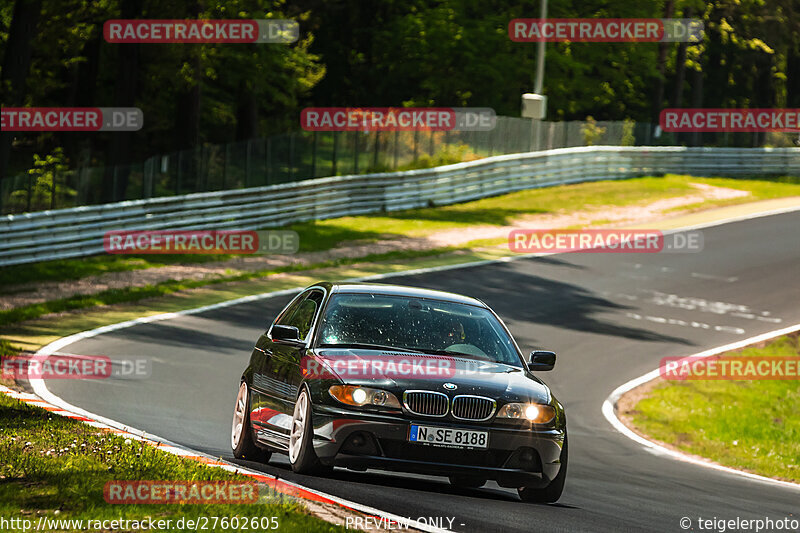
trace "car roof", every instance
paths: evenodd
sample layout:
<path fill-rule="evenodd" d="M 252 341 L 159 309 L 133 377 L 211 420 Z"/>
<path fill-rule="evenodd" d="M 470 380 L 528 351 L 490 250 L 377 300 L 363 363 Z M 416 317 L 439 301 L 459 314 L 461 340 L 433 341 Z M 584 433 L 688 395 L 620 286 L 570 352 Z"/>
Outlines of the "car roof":
<path fill-rule="evenodd" d="M 343 283 L 334 283 L 330 284 L 331 292 L 336 293 L 367 294 L 375 294 L 401 296 L 432 299 L 477 306 L 484 308 L 488 307 L 485 303 L 475 298 L 448 292 L 393 284 L 371 283 L 345 282 Z"/>

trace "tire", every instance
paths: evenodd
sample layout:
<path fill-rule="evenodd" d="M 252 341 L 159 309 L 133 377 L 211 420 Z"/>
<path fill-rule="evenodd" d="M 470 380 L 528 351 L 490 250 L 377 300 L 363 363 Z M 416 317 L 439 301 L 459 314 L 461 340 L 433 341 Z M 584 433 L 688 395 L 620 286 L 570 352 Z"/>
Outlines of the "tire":
<path fill-rule="evenodd" d="M 231 432 L 231 445 L 234 457 L 238 459 L 243 459 L 265 463 L 269 461 L 271 453 L 260 448 L 256 445 L 250 422 L 250 396 L 247 384 L 243 381 L 240 385 L 234 410 Z"/>
<path fill-rule="evenodd" d="M 518 489 L 518 493 L 522 501 L 532 503 L 554 503 L 561 497 L 565 483 L 567 471 L 568 455 L 568 444 L 567 437 L 565 434 L 564 444 L 562 448 L 560 459 L 561 467 L 558 473 L 548 486 L 542 488 L 522 487 Z"/>
<path fill-rule="evenodd" d="M 307 388 L 303 388 L 297 398 L 291 424 L 289 447 L 289 459 L 294 472 L 302 474 L 318 474 L 332 471 L 332 467 L 322 465 L 314 452 L 313 445 L 312 404 Z"/>
<path fill-rule="evenodd" d="M 449 480 L 450 484 L 458 487 L 469 488 L 479 488 L 486 484 L 487 479 L 476 478 L 467 476 L 457 475 L 449 476 Z"/>

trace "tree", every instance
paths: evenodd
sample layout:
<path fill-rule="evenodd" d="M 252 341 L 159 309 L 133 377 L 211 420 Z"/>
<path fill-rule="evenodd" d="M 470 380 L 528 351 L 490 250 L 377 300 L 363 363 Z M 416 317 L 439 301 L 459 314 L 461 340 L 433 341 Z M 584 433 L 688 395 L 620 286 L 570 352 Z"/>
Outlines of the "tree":
<path fill-rule="evenodd" d="M 0 74 L 0 105 L 10 107 L 23 105 L 26 85 L 26 80 L 31 61 L 32 51 L 32 45 L 41 12 L 41 0 L 18 0 L 14 5 L 13 14 L 3 57 L 2 70 Z M 0 132 L 0 180 L 5 179 L 14 134 L 7 132 Z"/>

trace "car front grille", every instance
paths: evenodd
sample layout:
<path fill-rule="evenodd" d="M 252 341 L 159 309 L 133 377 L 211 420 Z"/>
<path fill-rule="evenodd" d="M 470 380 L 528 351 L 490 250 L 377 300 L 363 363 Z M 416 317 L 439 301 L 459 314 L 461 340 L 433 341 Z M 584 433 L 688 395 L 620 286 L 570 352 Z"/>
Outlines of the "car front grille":
<path fill-rule="evenodd" d="M 489 398 L 477 396 L 463 395 L 454 397 L 452 405 L 452 415 L 456 418 L 464 420 L 482 421 L 488 419 L 493 415 L 496 408 L 496 402 Z"/>
<path fill-rule="evenodd" d="M 404 405 L 409 412 L 416 415 L 442 417 L 447 414 L 449 401 L 447 395 L 438 392 L 428 391 L 406 391 L 403 396 Z"/>

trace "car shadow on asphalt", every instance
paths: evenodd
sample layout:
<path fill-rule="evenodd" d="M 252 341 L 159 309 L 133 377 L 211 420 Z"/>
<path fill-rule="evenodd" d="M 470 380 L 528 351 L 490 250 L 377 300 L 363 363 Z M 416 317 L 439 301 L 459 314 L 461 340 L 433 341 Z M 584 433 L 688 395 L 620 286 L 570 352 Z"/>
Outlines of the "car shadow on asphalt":
<path fill-rule="evenodd" d="M 338 468 L 331 473 L 324 476 L 311 476 L 294 474 L 282 455 L 276 462 L 274 458 L 267 464 L 239 460 L 229 457 L 224 459 L 230 462 L 275 476 L 279 479 L 300 484 L 313 489 L 336 494 L 342 494 L 342 482 L 364 486 L 387 487 L 394 489 L 404 489 L 419 492 L 429 492 L 489 500 L 516 502 L 520 501 L 516 494 L 499 488 L 485 487 L 477 489 L 457 487 L 452 485 L 443 477 L 440 481 L 427 478 L 413 477 L 386 472 L 367 471 L 361 472 Z M 547 506 L 568 509 L 580 509 L 580 507 L 559 503 L 547 504 Z M 346 499 L 352 499 L 351 495 Z"/>
<path fill-rule="evenodd" d="M 562 260 L 537 258 L 536 260 L 518 261 L 514 263 L 499 263 L 481 268 L 479 280 L 475 276 L 475 271 L 468 268 L 450 271 L 448 277 L 443 279 L 440 273 L 422 274 L 414 277 L 414 284 L 419 287 L 456 292 L 483 300 L 500 316 L 512 318 L 515 324 L 526 323 L 647 342 L 665 342 L 691 346 L 695 344 L 687 339 L 624 324 L 625 312 L 636 311 L 635 307 L 609 300 L 586 286 L 592 279 L 592 272 L 569 272 L 577 267 Z M 548 273 L 546 278 L 533 264 L 562 267 L 558 273 Z M 391 280 L 402 283 L 404 279 Z M 586 269 L 578 265 L 577 270 Z"/>

